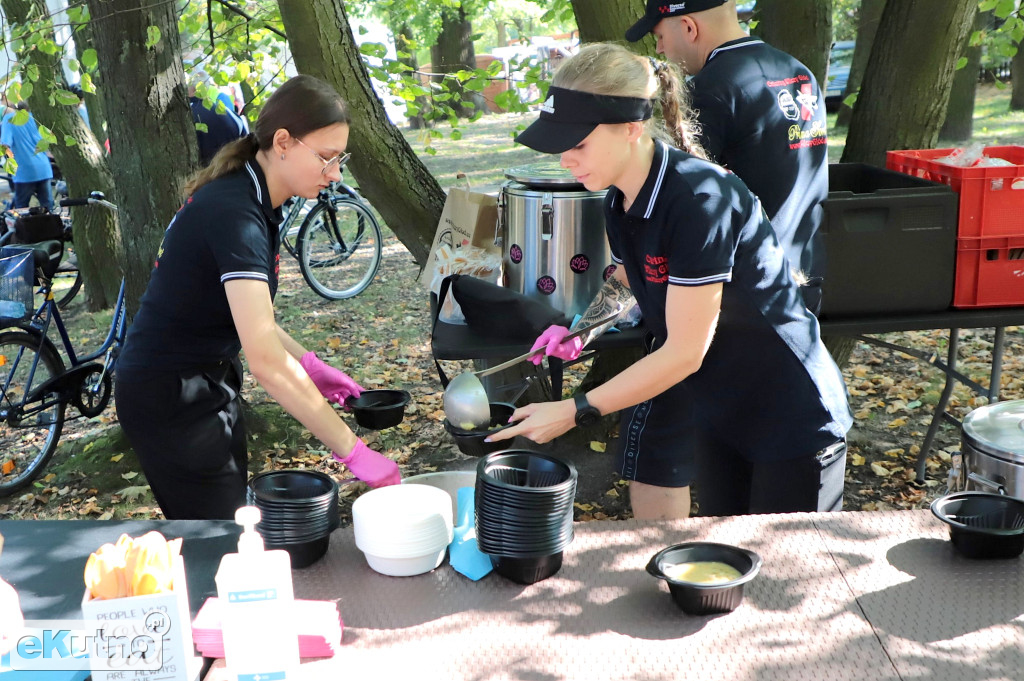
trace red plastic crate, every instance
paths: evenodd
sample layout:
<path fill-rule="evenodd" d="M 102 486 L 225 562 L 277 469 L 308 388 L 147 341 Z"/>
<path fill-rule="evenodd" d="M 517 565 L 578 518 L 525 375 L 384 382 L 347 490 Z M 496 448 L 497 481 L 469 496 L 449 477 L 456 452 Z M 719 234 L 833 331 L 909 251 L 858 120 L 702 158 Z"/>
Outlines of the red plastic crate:
<path fill-rule="evenodd" d="M 1015 166 L 962 168 L 934 162 L 932 159 L 948 156 L 954 149 L 908 150 L 887 152 L 887 168 L 896 171 L 948 185 L 960 195 L 958 238 L 972 238 L 1006 236 L 1024 236 L 1024 146 L 994 146 L 985 148 L 985 156 L 1008 160 Z"/>
<path fill-rule="evenodd" d="M 956 271 L 953 306 L 959 308 L 1015 306 L 1024 305 L 1024 235 L 1012 237 L 995 237 L 975 239 L 959 239 L 956 263 Z"/>

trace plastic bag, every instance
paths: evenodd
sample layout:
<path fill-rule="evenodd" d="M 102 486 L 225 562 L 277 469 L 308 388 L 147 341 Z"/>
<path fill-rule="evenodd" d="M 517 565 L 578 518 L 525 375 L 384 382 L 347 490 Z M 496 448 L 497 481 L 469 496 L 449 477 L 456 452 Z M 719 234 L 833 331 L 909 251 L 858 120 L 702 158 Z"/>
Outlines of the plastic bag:
<path fill-rule="evenodd" d="M 471 246 L 454 248 L 442 243 L 434 252 L 434 269 L 430 285 L 430 289 L 435 295 L 439 295 L 442 279 L 453 274 L 464 274 L 497 284 L 500 276 L 501 255 Z M 439 321 L 452 324 L 466 324 L 465 318 L 454 295 L 448 295 L 442 303 L 438 316 Z"/>

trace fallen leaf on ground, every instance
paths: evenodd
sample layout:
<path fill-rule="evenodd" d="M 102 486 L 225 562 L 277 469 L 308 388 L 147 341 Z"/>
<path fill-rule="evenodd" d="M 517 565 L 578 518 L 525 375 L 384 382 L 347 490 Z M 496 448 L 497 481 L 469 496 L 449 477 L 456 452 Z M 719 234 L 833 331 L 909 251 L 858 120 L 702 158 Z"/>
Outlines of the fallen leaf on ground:
<path fill-rule="evenodd" d="M 598 441 L 591 441 L 589 445 L 591 450 L 598 452 L 606 452 L 606 443 Z"/>
<path fill-rule="evenodd" d="M 873 472 L 877 475 L 881 477 L 887 477 L 891 475 L 891 471 L 881 465 L 877 463 L 871 463 L 870 467 Z"/>

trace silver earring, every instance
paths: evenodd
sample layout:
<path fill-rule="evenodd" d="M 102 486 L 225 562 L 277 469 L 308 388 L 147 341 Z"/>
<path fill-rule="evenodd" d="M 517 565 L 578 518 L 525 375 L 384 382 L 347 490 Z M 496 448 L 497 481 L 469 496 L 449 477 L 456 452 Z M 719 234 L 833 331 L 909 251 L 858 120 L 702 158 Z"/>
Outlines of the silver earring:
<path fill-rule="evenodd" d="M 282 160 L 285 160 L 285 155 L 283 152 L 280 156 L 281 161 Z"/>

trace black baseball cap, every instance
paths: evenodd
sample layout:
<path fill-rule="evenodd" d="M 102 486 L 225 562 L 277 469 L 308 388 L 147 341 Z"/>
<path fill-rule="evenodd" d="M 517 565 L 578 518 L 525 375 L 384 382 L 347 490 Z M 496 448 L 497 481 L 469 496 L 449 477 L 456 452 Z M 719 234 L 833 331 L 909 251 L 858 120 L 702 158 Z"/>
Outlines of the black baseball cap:
<path fill-rule="evenodd" d="M 714 8 L 724 4 L 728 0 L 647 0 L 645 15 L 625 32 L 625 38 L 632 43 L 641 40 L 646 34 L 650 33 L 661 20 L 668 17 L 677 16 L 698 12 Z"/>
<path fill-rule="evenodd" d="M 622 123 L 647 120 L 653 115 L 653 103 L 651 99 L 603 95 L 551 86 L 548 91 L 548 97 L 540 107 L 539 118 L 514 139 L 515 141 L 542 153 L 561 153 L 578 145 L 600 124 Z"/>

